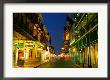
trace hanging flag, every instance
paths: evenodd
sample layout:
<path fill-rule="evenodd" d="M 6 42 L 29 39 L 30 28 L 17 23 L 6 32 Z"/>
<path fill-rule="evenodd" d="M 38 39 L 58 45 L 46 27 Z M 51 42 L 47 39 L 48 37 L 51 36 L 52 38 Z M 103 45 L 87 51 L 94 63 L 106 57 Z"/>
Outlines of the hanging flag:
<path fill-rule="evenodd" d="M 47 38 L 48 41 L 50 41 L 50 35 L 48 35 Z"/>
<path fill-rule="evenodd" d="M 33 28 L 33 36 L 37 36 L 38 34 L 38 29 L 39 25 L 37 24 L 35 24 Z"/>
<path fill-rule="evenodd" d="M 45 25 L 43 25 L 44 32 L 45 34 L 48 33 Z"/>
<path fill-rule="evenodd" d="M 39 32 L 38 35 L 38 41 L 42 40 L 41 39 L 41 32 Z"/>
<path fill-rule="evenodd" d="M 36 36 L 36 26 L 34 26 L 33 32 L 33 36 Z"/>
<path fill-rule="evenodd" d="M 48 42 L 49 41 L 51 40 L 51 37 L 48 32 L 45 36 Z"/>

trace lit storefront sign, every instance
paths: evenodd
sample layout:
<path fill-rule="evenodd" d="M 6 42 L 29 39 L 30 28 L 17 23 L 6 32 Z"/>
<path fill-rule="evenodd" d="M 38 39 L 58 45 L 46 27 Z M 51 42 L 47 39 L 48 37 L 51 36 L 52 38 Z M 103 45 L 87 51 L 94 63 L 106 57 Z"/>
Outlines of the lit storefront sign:
<path fill-rule="evenodd" d="M 17 48 L 23 48 L 24 47 L 24 43 L 18 43 L 17 46 Z"/>
<path fill-rule="evenodd" d="M 25 47 L 27 47 L 31 48 L 35 47 L 35 45 L 34 41 L 26 41 L 25 43 Z"/>
<path fill-rule="evenodd" d="M 34 47 L 34 45 L 25 45 L 25 47 Z"/>
<path fill-rule="evenodd" d="M 43 48 L 44 46 L 45 45 L 39 42 L 32 41 L 30 40 L 31 41 L 27 40 L 29 41 L 25 40 L 18 40 L 20 41 L 17 40 L 13 43 L 15 44 L 17 48 Z"/>

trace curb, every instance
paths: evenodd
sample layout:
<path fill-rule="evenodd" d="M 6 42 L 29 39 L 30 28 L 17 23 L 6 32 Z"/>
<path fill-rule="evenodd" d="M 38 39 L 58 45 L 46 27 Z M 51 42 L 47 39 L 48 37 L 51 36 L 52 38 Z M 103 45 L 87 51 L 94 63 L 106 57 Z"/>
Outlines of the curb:
<path fill-rule="evenodd" d="M 35 68 L 36 68 L 45 63 L 47 62 L 44 62 L 34 67 Z"/>

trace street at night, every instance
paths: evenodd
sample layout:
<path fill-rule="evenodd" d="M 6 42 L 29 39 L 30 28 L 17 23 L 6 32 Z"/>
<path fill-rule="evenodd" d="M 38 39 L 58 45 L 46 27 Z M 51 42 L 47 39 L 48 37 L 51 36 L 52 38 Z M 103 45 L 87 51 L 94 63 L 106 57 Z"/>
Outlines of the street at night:
<path fill-rule="evenodd" d="M 78 66 L 73 65 L 72 61 L 64 61 L 63 59 L 59 59 L 61 60 L 58 60 L 54 62 L 48 62 L 43 64 L 39 66 L 34 67 L 36 68 L 71 68 L 76 67 L 77 69 Z"/>
<path fill-rule="evenodd" d="M 96 13 L 13 13 L 13 67 L 16 68 L 62 68 L 98 68 L 98 14 Z"/>

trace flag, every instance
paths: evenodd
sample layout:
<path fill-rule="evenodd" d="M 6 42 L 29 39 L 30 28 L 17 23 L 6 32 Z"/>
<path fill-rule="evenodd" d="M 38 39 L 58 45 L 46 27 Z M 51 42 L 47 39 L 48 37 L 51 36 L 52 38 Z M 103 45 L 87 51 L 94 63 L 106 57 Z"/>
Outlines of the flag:
<path fill-rule="evenodd" d="M 51 37 L 50 35 L 46 34 L 46 37 L 47 41 L 50 41 Z"/>
<path fill-rule="evenodd" d="M 38 34 L 38 29 L 39 25 L 37 24 L 35 24 L 33 28 L 33 36 L 37 36 Z"/>

